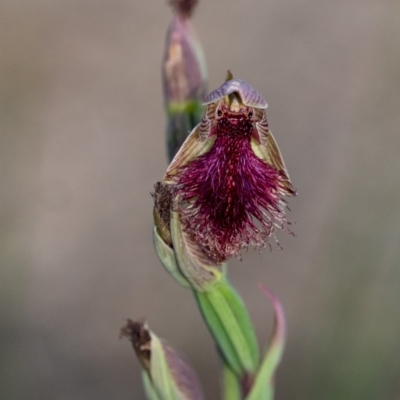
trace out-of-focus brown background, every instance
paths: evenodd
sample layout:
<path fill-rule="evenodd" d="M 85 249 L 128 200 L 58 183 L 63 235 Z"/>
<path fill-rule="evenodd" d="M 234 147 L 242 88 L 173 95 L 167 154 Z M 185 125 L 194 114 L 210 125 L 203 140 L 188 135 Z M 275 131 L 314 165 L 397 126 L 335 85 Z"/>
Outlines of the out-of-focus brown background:
<path fill-rule="evenodd" d="M 0 7 L 0 398 L 6 400 L 39 399 L 43 400 L 144 399 L 138 365 L 128 342 L 118 340 L 119 329 L 126 317 L 146 317 L 152 329 L 186 354 L 201 376 L 208 399 L 219 398 L 218 358 L 189 291 L 179 288 L 159 264 L 151 244 L 152 202 L 149 193 L 166 168 L 160 66 L 166 29 L 172 15 L 165 1 L 107 0 L 1 0 Z M 228 66 L 239 77 L 249 81 L 269 101 L 269 123 L 280 146 L 299 197 L 289 200 L 296 238 L 279 235 L 285 251 L 249 252 L 242 262 L 232 261 L 229 274 L 248 304 L 261 342 L 265 344 L 271 329 L 272 309 L 256 286 L 262 281 L 281 298 L 287 313 L 289 332 L 284 360 L 277 377 L 277 400 L 399 400 L 400 394 L 400 4 L 398 0 L 301 1 L 259 0 L 202 0 L 193 20 L 207 55 L 210 90 L 222 84 Z"/>

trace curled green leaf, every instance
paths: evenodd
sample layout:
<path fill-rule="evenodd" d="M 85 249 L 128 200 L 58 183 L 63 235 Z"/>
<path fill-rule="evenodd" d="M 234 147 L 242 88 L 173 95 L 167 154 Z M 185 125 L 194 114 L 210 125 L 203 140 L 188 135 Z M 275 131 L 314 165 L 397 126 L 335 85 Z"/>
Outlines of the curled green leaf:
<path fill-rule="evenodd" d="M 255 377 L 254 382 L 246 400 L 273 400 L 274 392 L 274 377 L 278 366 L 281 360 L 285 344 L 286 328 L 286 324 L 283 307 L 278 298 L 274 295 L 261 284 L 260 287 L 270 300 L 274 309 L 274 324 L 273 333 L 268 348 Z"/>

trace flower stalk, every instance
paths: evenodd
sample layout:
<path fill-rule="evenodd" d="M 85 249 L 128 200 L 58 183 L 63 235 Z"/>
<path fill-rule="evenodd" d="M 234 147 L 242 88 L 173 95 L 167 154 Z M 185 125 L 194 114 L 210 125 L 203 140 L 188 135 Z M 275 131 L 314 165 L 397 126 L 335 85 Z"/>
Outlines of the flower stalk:
<path fill-rule="evenodd" d="M 222 378 L 223 382 L 223 395 L 222 400 L 242 400 L 242 389 L 239 381 L 236 374 L 232 370 L 225 362 L 223 365 Z"/>
<path fill-rule="evenodd" d="M 201 121 L 192 131 L 170 164 L 162 182 L 155 184 L 154 201 L 154 241 L 157 254 L 166 269 L 182 286 L 191 288 L 202 315 L 216 343 L 226 369 L 227 379 L 235 379 L 235 385 L 241 388 L 241 396 L 254 400 L 272 396 L 271 385 L 261 385 L 259 376 L 266 377 L 276 364 L 270 361 L 276 351 L 276 345 L 260 367 L 258 346 L 253 327 L 244 303 L 227 280 L 225 263 L 231 256 L 238 256 L 250 245 L 261 248 L 265 246 L 278 228 L 290 232 L 285 215 L 286 202 L 283 197 L 297 194 L 294 190 L 278 147 L 268 127 L 265 111 L 267 107 L 265 100 L 246 82 L 234 78 L 229 70 L 227 81 L 205 98 L 206 109 Z"/>
<path fill-rule="evenodd" d="M 285 339 L 285 321 L 282 306 L 276 297 L 262 287 L 274 307 L 275 319 L 273 336 L 264 358 L 260 361 L 259 347 L 249 314 L 242 300 L 227 278 L 227 261 L 233 257 L 239 257 L 250 246 L 260 249 L 266 247 L 279 230 L 291 233 L 286 216 L 286 196 L 296 195 L 278 146 L 269 128 L 266 115 L 267 101 L 245 81 L 238 79 L 229 71 L 225 83 L 206 96 L 206 75 L 203 53 L 189 20 L 198 0 L 170 0 L 174 14 L 168 30 L 162 71 L 163 77 L 164 100 L 167 116 L 167 146 L 170 163 L 162 180 L 154 185 L 154 210 L 153 244 L 160 262 L 177 283 L 192 291 L 201 314 L 215 342 L 222 361 L 223 400 L 274 400 L 274 375 L 282 356 Z M 120 333 L 130 339 L 141 364 L 144 387 L 148 400 L 201 400 L 203 395 L 195 373 L 176 351 L 155 335 L 144 323 L 129 321 Z"/>

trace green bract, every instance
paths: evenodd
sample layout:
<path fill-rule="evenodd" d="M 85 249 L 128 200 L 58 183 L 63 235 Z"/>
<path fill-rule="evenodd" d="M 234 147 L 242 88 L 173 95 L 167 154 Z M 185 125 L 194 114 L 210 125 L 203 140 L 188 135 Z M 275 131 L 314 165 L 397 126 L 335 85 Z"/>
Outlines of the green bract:
<path fill-rule="evenodd" d="M 253 374 L 257 368 L 258 362 L 258 346 L 252 325 L 246 309 L 240 298 L 228 282 L 225 280 L 215 287 L 214 290 L 205 292 L 195 292 L 195 296 L 203 316 L 216 342 L 227 365 L 235 372 L 237 376 L 243 376 L 247 374 Z"/>

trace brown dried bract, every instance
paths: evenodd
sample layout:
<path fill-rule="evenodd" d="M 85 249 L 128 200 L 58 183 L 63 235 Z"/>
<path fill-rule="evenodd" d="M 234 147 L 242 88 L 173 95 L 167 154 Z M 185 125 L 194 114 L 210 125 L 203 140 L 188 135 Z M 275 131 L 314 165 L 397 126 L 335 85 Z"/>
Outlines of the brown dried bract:
<path fill-rule="evenodd" d="M 159 215 L 168 228 L 170 228 L 170 217 L 172 201 L 172 191 L 171 185 L 167 184 L 163 184 L 162 182 L 157 182 L 154 186 L 155 192 L 151 194 L 154 200 L 154 205 Z"/>
<path fill-rule="evenodd" d="M 127 319 L 126 325 L 121 328 L 120 333 L 120 338 L 125 337 L 130 340 L 137 356 L 143 367 L 148 371 L 150 370 L 151 350 L 151 337 L 149 331 L 145 326 L 144 322 L 140 321 L 132 321 L 131 319 Z"/>

